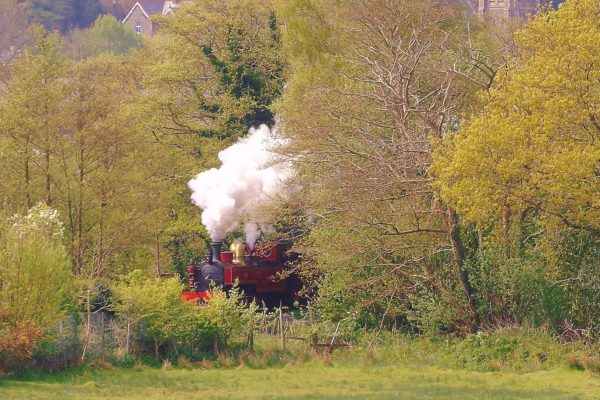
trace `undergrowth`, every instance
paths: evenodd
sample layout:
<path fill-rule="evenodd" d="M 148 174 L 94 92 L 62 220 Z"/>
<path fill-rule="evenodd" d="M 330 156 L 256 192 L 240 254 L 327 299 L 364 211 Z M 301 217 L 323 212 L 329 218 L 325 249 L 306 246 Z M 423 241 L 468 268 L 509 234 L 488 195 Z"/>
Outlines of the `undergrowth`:
<path fill-rule="evenodd" d="M 376 335 L 364 333 L 355 343 L 344 343 L 343 347 L 332 352 L 313 349 L 308 341 L 288 340 L 283 351 L 280 346 L 279 337 L 260 335 L 255 336 L 255 351 L 250 351 L 242 346 L 234 347 L 216 354 L 208 353 L 190 359 L 184 355 L 170 354 L 159 360 L 149 356 L 137 357 L 131 355 L 117 359 L 113 358 L 100 363 L 96 362 L 72 369 L 71 372 L 77 374 L 87 370 L 119 368 L 131 369 L 150 368 L 202 370 L 244 368 L 257 369 L 282 368 L 313 363 L 320 365 L 348 367 L 357 366 L 427 368 L 461 369 L 475 371 L 531 372 L 564 367 L 575 370 L 584 370 L 594 374 L 600 374 L 600 345 L 587 345 L 581 342 L 560 343 L 556 336 L 544 330 L 523 328 L 510 328 L 489 332 L 481 332 L 462 338 L 450 336 L 413 336 L 383 331 Z M 47 375 L 22 370 L 17 378 L 38 380 Z"/>

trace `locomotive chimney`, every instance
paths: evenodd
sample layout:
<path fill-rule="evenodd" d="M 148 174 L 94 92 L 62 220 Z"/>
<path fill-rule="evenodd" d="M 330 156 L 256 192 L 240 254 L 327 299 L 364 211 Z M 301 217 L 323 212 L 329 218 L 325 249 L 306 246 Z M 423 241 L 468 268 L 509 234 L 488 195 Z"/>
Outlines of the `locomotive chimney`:
<path fill-rule="evenodd" d="M 222 245 L 222 242 L 212 242 L 212 257 L 214 261 L 219 262 L 221 261 L 221 257 L 220 257 Z"/>

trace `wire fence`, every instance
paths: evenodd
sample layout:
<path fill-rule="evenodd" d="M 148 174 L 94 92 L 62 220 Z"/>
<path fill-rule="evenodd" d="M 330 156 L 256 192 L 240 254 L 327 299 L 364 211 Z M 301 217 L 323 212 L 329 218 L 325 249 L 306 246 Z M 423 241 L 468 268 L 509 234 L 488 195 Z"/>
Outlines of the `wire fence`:
<path fill-rule="evenodd" d="M 154 355 L 154 344 L 151 340 L 140 335 L 138 327 L 131 321 L 104 311 L 90 313 L 74 314 L 61 319 L 48 336 L 47 343 L 40 346 L 31 359 L 30 367 L 47 371 L 57 370 L 92 362 L 102 363 L 108 361 L 121 360 L 131 356 Z M 234 338 L 246 344 L 249 350 L 254 350 L 254 336 L 258 335 L 271 338 L 282 350 L 286 350 L 286 343 L 290 341 L 304 341 L 315 349 L 330 350 L 342 344 L 336 342 L 339 326 L 331 326 L 319 332 L 315 329 L 316 322 L 307 317 L 299 319 L 294 317 L 291 313 L 282 309 L 276 309 L 269 312 L 265 310 L 257 316 L 255 324 L 246 337 Z M 168 352 L 168 348 L 161 349 Z"/>

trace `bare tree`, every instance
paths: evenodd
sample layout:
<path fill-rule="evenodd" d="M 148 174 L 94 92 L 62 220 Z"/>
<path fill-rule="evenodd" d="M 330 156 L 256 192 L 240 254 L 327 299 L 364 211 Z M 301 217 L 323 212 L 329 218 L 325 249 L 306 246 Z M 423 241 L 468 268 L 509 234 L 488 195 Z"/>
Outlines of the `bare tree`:
<path fill-rule="evenodd" d="M 454 7 L 441 7 L 436 1 L 354 0 L 335 10 L 336 19 L 327 28 L 331 33 L 325 46 L 328 63 L 334 66 L 317 82 L 312 82 L 302 98 L 304 110 L 284 108 L 284 123 L 291 143 L 286 152 L 299 157 L 300 176 L 310 178 L 304 182 L 307 209 L 319 213 L 321 223 L 341 233 L 328 250 L 337 249 L 337 265 L 359 261 L 366 268 L 378 268 L 387 272 L 372 279 L 357 279 L 355 284 L 364 287 L 379 287 L 376 293 L 383 298 L 408 296 L 417 283 L 427 285 L 453 304 L 457 316 L 471 329 L 479 323 L 475 296 L 466 271 L 457 213 L 437 199 L 434 179 L 429 175 L 432 148 L 446 135 L 457 129 L 463 114 L 477 104 L 475 95 L 480 88 L 488 88 L 503 62 L 503 46 L 486 36 L 489 41 L 483 47 L 477 37 L 486 34 L 482 26 Z M 454 296 L 441 265 L 445 259 L 451 260 L 453 275 L 464 296 Z"/>

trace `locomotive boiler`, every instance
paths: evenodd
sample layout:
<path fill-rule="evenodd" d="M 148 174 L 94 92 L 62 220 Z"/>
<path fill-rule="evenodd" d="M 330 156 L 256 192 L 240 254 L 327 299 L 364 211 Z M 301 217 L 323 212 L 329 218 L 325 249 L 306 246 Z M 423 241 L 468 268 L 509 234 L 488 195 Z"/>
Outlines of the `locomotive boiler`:
<path fill-rule="evenodd" d="M 253 299 L 270 307 L 276 307 L 280 305 L 292 306 L 294 302 L 300 300 L 298 293 L 301 288 L 301 281 L 297 275 L 287 273 L 290 264 L 298 258 L 298 254 L 289 252 L 290 244 L 282 242 L 271 244 L 259 244 L 252 250 L 246 245 L 237 241 L 231 245 L 229 251 L 222 251 L 222 242 L 213 242 L 212 251 L 208 252 L 205 263 L 198 265 L 190 265 L 188 269 L 188 285 L 192 291 L 183 293 L 184 297 L 189 300 L 205 299 L 212 285 L 220 286 L 227 292 L 237 285 L 249 299 Z"/>

